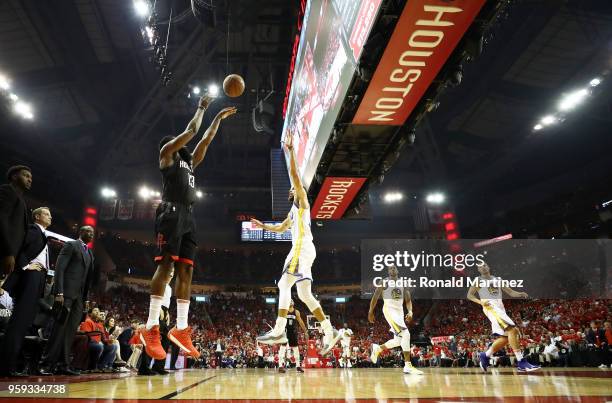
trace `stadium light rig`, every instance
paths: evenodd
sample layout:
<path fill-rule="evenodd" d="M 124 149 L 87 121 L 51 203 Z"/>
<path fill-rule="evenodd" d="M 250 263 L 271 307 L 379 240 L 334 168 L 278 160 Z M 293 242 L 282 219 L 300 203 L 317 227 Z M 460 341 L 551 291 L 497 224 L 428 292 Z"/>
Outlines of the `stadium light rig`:
<path fill-rule="evenodd" d="M 594 88 L 598 86 L 602 83 L 602 79 L 599 77 L 595 77 L 589 81 L 589 83 L 582 88 L 577 89 L 563 95 L 557 105 L 557 110 L 555 113 L 546 115 L 540 119 L 539 123 L 533 126 L 533 131 L 539 131 L 556 123 L 564 121 L 567 114 L 575 109 L 586 101 L 593 93 Z"/>

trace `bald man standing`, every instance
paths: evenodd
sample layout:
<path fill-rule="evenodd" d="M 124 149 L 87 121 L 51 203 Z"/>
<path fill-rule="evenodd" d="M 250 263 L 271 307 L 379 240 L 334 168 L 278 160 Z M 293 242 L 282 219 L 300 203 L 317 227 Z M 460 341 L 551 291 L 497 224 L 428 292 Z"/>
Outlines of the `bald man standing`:
<path fill-rule="evenodd" d="M 51 375 L 55 373 L 66 375 L 76 375 L 80 373 L 70 367 L 70 359 L 72 343 L 77 330 L 81 321 L 90 284 L 92 279 L 94 264 L 94 257 L 87 245 L 94 239 L 94 229 L 90 226 L 82 226 L 79 232 L 79 239 L 65 243 L 57 259 L 55 270 L 55 301 L 54 308 L 60 308 L 68 314 L 58 315 L 60 320 L 56 319 L 52 332 L 44 352 L 39 371 L 39 375 Z"/>

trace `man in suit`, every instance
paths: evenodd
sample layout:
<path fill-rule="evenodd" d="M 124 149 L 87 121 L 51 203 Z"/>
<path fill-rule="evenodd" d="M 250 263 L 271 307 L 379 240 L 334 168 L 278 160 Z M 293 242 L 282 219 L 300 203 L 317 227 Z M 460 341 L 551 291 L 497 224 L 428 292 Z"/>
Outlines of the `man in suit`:
<path fill-rule="evenodd" d="M 15 303 L 11 318 L 8 324 L 2 348 L 0 367 L 0 373 L 6 376 L 28 376 L 17 371 L 17 360 L 27 331 L 33 322 L 38 310 L 38 300 L 43 296 L 46 273 L 49 268 L 49 258 L 46 231 L 52 220 L 51 211 L 46 207 L 39 207 L 33 211 L 32 215 L 35 223 L 29 226 L 24 242 L 16 259 L 16 269 L 11 272 L 4 285 L 5 290 L 13 297 Z"/>
<path fill-rule="evenodd" d="M 57 373 L 68 375 L 78 375 L 79 373 L 70 367 L 71 348 L 75 335 L 83 316 L 84 306 L 93 275 L 94 261 L 94 256 L 87 246 L 94 238 L 94 229 L 90 226 L 84 226 L 80 228 L 79 239 L 65 243 L 57 259 L 55 270 L 55 305 L 67 311 L 67 315 L 59 315 L 63 320 L 56 320 L 43 355 L 39 371 L 40 375 L 52 375 L 56 366 Z"/>
<path fill-rule="evenodd" d="M 26 205 L 23 196 L 25 192 L 31 188 L 32 180 L 32 176 L 30 168 L 22 165 L 10 167 L 7 173 L 7 179 L 9 183 L 0 186 L 0 269 L 3 273 L 8 274 L 12 272 L 15 266 L 15 259 L 23 242 L 27 228 L 28 222 L 28 214 Z"/>

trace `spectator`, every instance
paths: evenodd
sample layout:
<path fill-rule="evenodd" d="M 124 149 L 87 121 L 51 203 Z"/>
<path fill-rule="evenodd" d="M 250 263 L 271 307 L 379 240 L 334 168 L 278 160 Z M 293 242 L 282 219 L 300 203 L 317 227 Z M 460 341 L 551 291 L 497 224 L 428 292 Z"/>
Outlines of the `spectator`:
<path fill-rule="evenodd" d="M 89 368 L 96 372 L 112 372 L 112 364 L 115 360 L 117 347 L 112 342 L 109 337 L 103 324 L 104 320 L 104 314 L 97 308 L 93 308 L 90 313 L 80 327 L 80 330 L 88 335 L 89 339 L 89 351 L 90 355 Z"/>
<path fill-rule="evenodd" d="M 115 350 L 116 352 L 114 363 L 117 367 L 124 367 L 126 363 L 121 356 L 120 350 L 120 346 L 118 338 L 122 331 L 121 327 L 115 325 L 115 320 L 112 316 L 108 316 L 104 322 L 104 327 L 107 333 L 112 344 L 116 346 Z"/>

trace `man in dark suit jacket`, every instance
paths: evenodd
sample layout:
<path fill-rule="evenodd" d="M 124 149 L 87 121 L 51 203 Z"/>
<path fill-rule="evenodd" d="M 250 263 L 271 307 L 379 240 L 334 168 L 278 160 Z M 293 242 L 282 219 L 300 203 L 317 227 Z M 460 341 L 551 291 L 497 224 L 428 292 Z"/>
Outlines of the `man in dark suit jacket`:
<path fill-rule="evenodd" d="M 57 373 L 68 375 L 78 375 L 78 372 L 70 368 L 70 359 L 72 343 L 77 330 L 81 322 L 89 288 L 93 276 L 94 256 L 87 246 L 94 238 L 94 229 L 90 226 L 82 226 L 80 230 L 79 239 L 65 243 L 58 257 L 55 269 L 55 305 L 67 311 L 67 315 L 59 315 L 59 317 L 66 316 L 63 320 L 56 320 L 54 326 L 43 355 L 39 371 L 40 375 L 51 375 L 57 365 Z"/>
<path fill-rule="evenodd" d="M 4 283 L 4 288 L 14 299 L 14 308 L 6 331 L 1 353 L 0 374 L 7 376 L 28 376 L 17 371 L 17 360 L 27 331 L 32 324 L 38 310 L 38 301 L 43 295 L 46 273 L 49 268 L 49 257 L 47 243 L 46 228 L 51 224 L 52 218 L 50 211 L 47 207 L 41 207 L 34 210 L 32 215 L 35 223 L 29 226 L 24 242 L 16 259 L 16 267 Z"/>
<path fill-rule="evenodd" d="M 0 269 L 3 273 L 8 274 L 13 271 L 15 264 L 15 259 L 23 242 L 27 228 L 28 222 L 28 214 L 26 205 L 22 195 L 31 188 L 32 177 L 30 168 L 21 165 L 11 167 L 7 172 L 7 179 L 9 183 L 0 186 Z"/>

